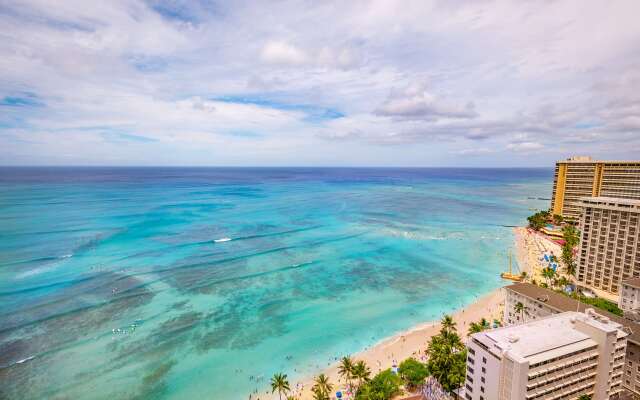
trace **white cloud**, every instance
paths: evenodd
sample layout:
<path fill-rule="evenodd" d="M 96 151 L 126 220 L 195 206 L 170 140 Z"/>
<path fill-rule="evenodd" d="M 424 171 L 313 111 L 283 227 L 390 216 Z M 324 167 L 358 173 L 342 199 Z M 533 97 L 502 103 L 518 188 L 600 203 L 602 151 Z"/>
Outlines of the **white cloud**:
<path fill-rule="evenodd" d="M 467 148 L 455 151 L 454 154 L 458 155 L 467 156 L 472 156 L 483 155 L 493 153 L 497 152 L 495 151 L 497 150 L 485 147 L 478 147 L 474 148 Z"/>
<path fill-rule="evenodd" d="M 270 41 L 266 43 L 261 52 L 261 59 L 267 63 L 289 65 L 300 65 L 305 63 L 308 59 L 307 55 L 300 49 L 292 45 L 282 41 Z"/>
<path fill-rule="evenodd" d="M 546 165 L 561 151 L 628 159 L 640 146 L 640 71 L 640 26 L 634 19 L 640 12 L 637 1 L 567 0 L 542 3 L 499 0 L 493 2 L 408 0 L 400 7 L 393 1 L 296 3 L 286 1 L 262 3 L 226 2 L 213 7 L 189 1 L 167 13 L 159 12 L 158 2 L 126 0 L 88 4 L 79 0 L 62 0 L 53 6 L 45 0 L 6 1 L 0 9 L 0 103 L 29 99 L 38 106 L 0 106 L 0 159 L 7 163 L 46 160 L 63 163 L 66 156 L 77 160 L 154 160 L 161 146 L 171 146 L 172 162 L 193 163 L 301 164 L 305 162 L 370 164 L 399 162 L 417 165 L 438 160 L 452 166 L 456 157 L 473 154 L 477 161 Z M 117 151 L 107 131 L 153 139 Z M 214 161 L 210 155 L 224 148 Z M 538 158 L 527 155 L 540 150 Z"/>
<path fill-rule="evenodd" d="M 410 119 L 463 118 L 473 118 L 477 116 L 472 102 L 469 102 L 464 105 L 456 104 L 439 99 L 435 96 L 427 91 L 424 85 L 412 85 L 399 92 L 392 93 L 389 97 L 375 112 L 379 115 Z"/>
<path fill-rule="evenodd" d="M 508 150 L 512 150 L 518 152 L 531 152 L 533 151 L 542 149 L 544 147 L 542 144 L 535 142 L 520 142 L 516 143 L 510 143 L 506 146 Z"/>

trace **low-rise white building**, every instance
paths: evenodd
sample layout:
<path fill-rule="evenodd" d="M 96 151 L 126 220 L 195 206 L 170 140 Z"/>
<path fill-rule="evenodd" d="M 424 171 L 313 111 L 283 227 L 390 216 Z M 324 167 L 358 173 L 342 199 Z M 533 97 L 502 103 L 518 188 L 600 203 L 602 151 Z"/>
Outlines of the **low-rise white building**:
<path fill-rule="evenodd" d="M 595 400 L 608 399 L 622 390 L 622 382 L 627 333 L 622 325 L 588 309 L 585 313 L 569 312 L 552 315 L 522 324 L 473 334 L 467 342 L 468 353 L 466 381 L 462 393 L 464 399 L 471 400 L 511 400 L 576 399 L 585 393 Z"/>
<path fill-rule="evenodd" d="M 529 283 L 517 283 L 502 288 L 505 292 L 505 305 L 503 319 L 505 325 L 511 325 L 525 323 L 568 311 L 576 311 L 583 312 L 590 306 L 569 297 Z M 640 399 L 640 323 L 635 321 L 617 316 L 600 309 L 594 309 L 596 313 L 604 316 L 624 326 L 628 333 L 623 382 L 623 387 Z M 516 311 L 517 303 L 522 303 L 522 311 Z"/>

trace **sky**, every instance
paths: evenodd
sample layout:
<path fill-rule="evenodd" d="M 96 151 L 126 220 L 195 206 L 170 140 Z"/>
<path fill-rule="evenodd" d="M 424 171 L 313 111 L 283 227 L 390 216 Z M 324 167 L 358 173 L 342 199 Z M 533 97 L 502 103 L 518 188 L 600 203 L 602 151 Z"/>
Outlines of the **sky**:
<path fill-rule="evenodd" d="M 453 0 L 387 1 L 168 1 L 4 0 L 0 2 L 0 165 L 342 166 L 467 166 L 472 167 L 553 166 L 553 162 L 575 154 L 605 159 L 640 159 L 640 0 L 513 1 Z"/>

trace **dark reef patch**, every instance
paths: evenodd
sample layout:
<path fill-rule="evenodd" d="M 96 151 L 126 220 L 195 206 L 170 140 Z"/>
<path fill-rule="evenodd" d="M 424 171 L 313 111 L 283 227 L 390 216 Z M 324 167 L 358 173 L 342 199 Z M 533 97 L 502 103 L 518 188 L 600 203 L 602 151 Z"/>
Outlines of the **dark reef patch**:
<path fill-rule="evenodd" d="M 57 388 L 43 381 L 48 371 L 56 368 L 58 357 L 64 357 L 70 347 L 84 340 L 90 340 L 109 331 L 123 320 L 134 319 L 133 312 L 136 308 L 148 303 L 155 296 L 141 281 L 136 278 L 115 273 L 103 273 L 82 279 L 77 283 L 60 289 L 50 295 L 16 311 L 3 320 L 0 328 L 3 340 L 0 344 L 1 364 L 6 368 L 0 368 L 0 387 L 9 398 L 38 398 L 38 395 L 29 396 L 24 393 L 31 392 L 37 393 L 54 392 Z M 36 359 L 19 364 L 17 362 L 32 357 Z M 21 337 L 12 341 L 11 337 Z"/>
<path fill-rule="evenodd" d="M 173 367 L 177 363 L 173 360 L 171 360 L 161 364 L 144 377 L 142 382 L 144 386 L 151 386 L 156 384 L 160 381 L 165 378 L 165 377 Z"/>

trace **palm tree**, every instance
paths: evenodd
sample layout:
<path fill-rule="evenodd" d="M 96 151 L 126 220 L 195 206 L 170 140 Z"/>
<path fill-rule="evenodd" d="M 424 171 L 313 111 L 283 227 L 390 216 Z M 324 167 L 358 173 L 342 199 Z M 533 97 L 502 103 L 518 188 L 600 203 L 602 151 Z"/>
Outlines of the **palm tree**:
<path fill-rule="evenodd" d="M 576 271 L 576 266 L 574 262 L 572 262 L 567 265 L 567 273 L 570 275 L 575 277 Z"/>
<path fill-rule="evenodd" d="M 353 377 L 358 378 L 358 388 L 362 387 L 362 383 L 368 381 L 370 376 L 371 371 L 364 361 L 360 360 L 354 366 L 353 373 Z"/>
<path fill-rule="evenodd" d="M 329 394 L 332 390 L 333 389 L 333 385 L 329 382 L 329 378 L 324 374 L 321 374 L 315 378 L 314 392 L 317 391 L 323 394 L 328 398 Z"/>
<path fill-rule="evenodd" d="M 442 319 L 441 320 L 441 329 L 444 331 L 450 331 L 455 330 L 456 324 L 456 323 L 450 315 L 444 315 Z"/>
<path fill-rule="evenodd" d="M 468 335 L 472 335 L 472 334 L 481 332 L 483 331 L 483 327 L 479 324 L 475 322 L 472 322 L 469 327 L 468 331 Z"/>
<path fill-rule="evenodd" d="M 345 379 L 349 387 L 351 386 L 350 382 L 353 377 L 354 366 L 354 362 L 350 356 L 344 356 L 341 360 L 338 371 L 340 376 Z"/>
<path fill-rule="evenodd" d="M 317 386 L 313 386 L 312 389 L 313 396 L 313 400 L 329 400 L 329 396 L 320 390 Z"/>
<path fill-rule="evenodd" d="M 286 397 L 286 400 L 298 400 L 298 398 L 292 395 L 290 395 Z"/>
<path fill-rule="evenodd" d="M 514 311 L 521 314 L 523 322 L 524 322 L 524 311 L 526 308 L 522 302 L 517 302 L 514 306 Z"/>
<path fill-rule="evenodd" d="M 468 335 L 475 333 L 481 332 L 485 330 L 490 329 L 491 327 L 490 323 L 484 317 L 478 322 L 472 322 L 469 327 L 468 331 Z"/>
<path fill-rule="evenodd" d="M 556 273 L 555 272 L 552 268 L 547 267 L 543 269 L 542 273 L 543 277 L 547 280 L 547 285 L 551 286 L 551 280 L 555 277 Z"/>
<path fill-rule="evenodd" d="M 271 383 L 272 393 L 278 390 L 279 395 L 279 399 L 282 400 L 282 394 L 290 391 L 289 383 L 287 379 L 287 374 L 277 373 L 271 378 Z"/>
<path fill-rule="evenodd" d="M 571 282 L 564 276 L 563 276 L 559 278 L 558 283 L 561 288 L 563 289 Z"/>
<path fill-rule="evenodd" d="M 526 271 L 522 271 L 520 275 L 522 281 L 525 282 L 526 282 L 526 281 L 528 277 L 528 275 Z"/>
<path fill-rule="evenodd" d="M 591 400 L 591 396 L 586 394 L 581 395 L 578 399 L 579 400 Z"/>

